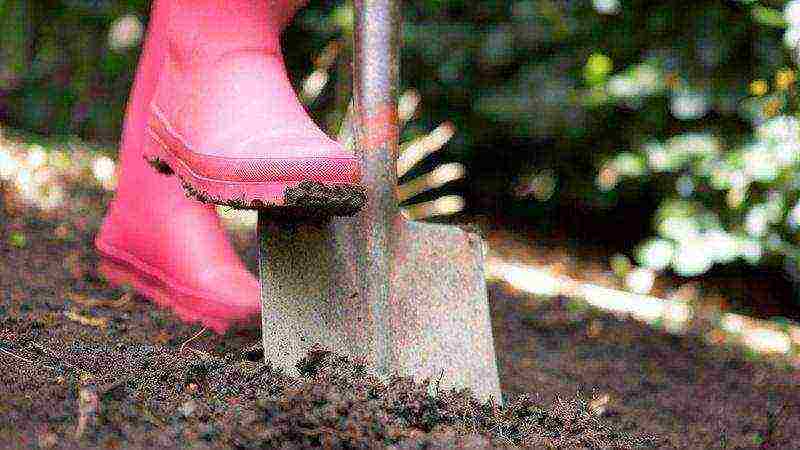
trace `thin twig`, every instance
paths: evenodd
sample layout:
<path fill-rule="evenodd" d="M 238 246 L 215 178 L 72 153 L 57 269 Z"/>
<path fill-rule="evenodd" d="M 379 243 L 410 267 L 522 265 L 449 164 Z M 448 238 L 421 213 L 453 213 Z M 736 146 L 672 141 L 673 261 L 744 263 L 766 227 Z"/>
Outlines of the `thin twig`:
<path fill-rule="evenodd" d="M 205 327 L 202 329 L 197 333 L 182 344 L 179 351 L 179 354 L 182 354 L 187 344 L 196 339 L 203 333 L 207 330 L 207 327 Z"/>
<path fill-rule="evenodd" d="M 106 328 L 108 323 L 108 319 L 103 317 L 96 317 L 88 316 L 77 313 L 73 311 L 65 312 L 65 316 L 69 319 L 85 325 L 101 328 Z"/>
<path fill-rule="evenodd" d="M 211 356 L 210 354 L 201 350 L 192 348 L 189 348 L 187 349 L 193 352 L 195 352 L 194 353 L 206 358 L 210 358 Z"/>
<path fill-rule="evenodd" d="M 117 308 L 129 302 L 132 296 L 130 292 L 125 293 L 116 300 L 102 300 L 89 297 L 81 294 L 68 292 L 65 295 L 69 300 L 87 307 L 92 307 L 96 306 L 101 307 L 106 307 Z"/>
<path fill-rule="evenodd" d="M 12 357 L 29 363 L 33 365 L 44 367 L 51 370 L 56 371 L 59 369 L 44 364 L 38 363 L 34 361 L 15 354 L 7 350 L 0 348 L 0 352 L 1 352 Z"/>
<path fill-rule="evenodd" d="M 58 360 L 62 364 L 67 367 L 79 373 L 88 373 L 86 371 L 66 362 L 57 356 L 50 353 L 49 349 L 39 344 L 35 343 L 31 343 L 30 345 L 39 350 L 46 356 L 50 358 Z"/>
<path fill-rule="evenodd" d="M 100 404 L 97 391 L 94 386 L 84 386 L 79 392 L 78 422 L 74 435 L 76 439 L 81 439 L 87 429 L 94 426 L 100 411 Z"/>

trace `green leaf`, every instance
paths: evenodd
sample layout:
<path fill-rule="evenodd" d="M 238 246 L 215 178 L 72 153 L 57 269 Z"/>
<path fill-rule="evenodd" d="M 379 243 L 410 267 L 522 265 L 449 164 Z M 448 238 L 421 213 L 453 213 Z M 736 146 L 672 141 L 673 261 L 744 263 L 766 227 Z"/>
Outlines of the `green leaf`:
<path fill-rule="evenodd" d="M 9 243 L 13 246 L 18 248 L 22 248 L 26 246 L 27 240 L 24 234 L 18 231 L 15 231 L 10 234 L 9 239 Z"/>
<path fill-rule="evenodd" d="M 781 11 L 771 8 L 759 5 L 752 8 L 751 13 L 756 22 L 762 25 L 778 28 L 785 28 L 787 24 Z"/>
<path fill-rule="evenodd" d="M 595 85 L 603 83 L 611 72 L 613 68 L 613 61 L 607 56 L 601 53 L 593 53 L 588 59 L 584 67 L 584 78 L 589 85 Z"/>

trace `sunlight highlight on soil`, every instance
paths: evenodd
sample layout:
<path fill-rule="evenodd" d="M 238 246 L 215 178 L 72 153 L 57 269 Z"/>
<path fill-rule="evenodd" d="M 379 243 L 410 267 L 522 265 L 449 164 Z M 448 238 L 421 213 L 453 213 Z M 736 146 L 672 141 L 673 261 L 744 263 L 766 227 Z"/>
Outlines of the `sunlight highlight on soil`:
<path fill-rule="evenodd" d="M 738 344 L 760 354 L 776 354 L 788 356 L 796 364 L 800 364 L 800 328 L 792 325 L 782 325 L 737 314 L 718 311 L 699 311 L 695 305 L 686 301 L 674 299 L 666 299 L 632 293 L 580 282 L 568 277 L 555 275 L 546 269 L 524 264 L 506 262 L 494 255 L 486 259 L 486 280 L 504 283 L 515 290 L 541 297 L 553 297 L 562 296 L 583 301 L 590 306 L 622 316 L 627 316 L 674 334 L 683 334 L 692 329 L 704 330 L 704 337 L 710 344 Z"/>

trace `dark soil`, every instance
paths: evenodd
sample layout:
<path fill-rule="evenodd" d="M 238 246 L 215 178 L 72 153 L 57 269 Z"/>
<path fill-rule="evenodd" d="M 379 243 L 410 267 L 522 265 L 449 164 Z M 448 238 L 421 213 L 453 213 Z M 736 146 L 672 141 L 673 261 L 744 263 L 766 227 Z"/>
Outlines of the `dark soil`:
<path fill-rule="evenodd" d="M 527 396 L 518 397 L 507 409 L 477 402 L 468 391 L 437 392 L 435 396 L 428 395 L 431 379 L 422 384 L 396 375 L 387 384 L 372 376 L 364 364 L 318 349 L 300 363 L 302 379 L 290 379 L 264 362 L 260 344 L 246 345 L 258 340 L 258 331 L 243 331 L 223 337 L 206 334 L 187 344 L 195 329 L 176 323 L 172 317 L 125 293 L 112 291 L 72 292 L 67 300 L 46 295 L 59 280 L 49 276 L 50 282 L 25 287 L 21 296 L 3 304 L 4 315 L 0 321 L 0 412 L 0 442 L 11 448 L 41 447 L 76 448 L 98 446 L 105 448 L 169 448 L 189 445 L 213 448 L 320 448 L 507 448 L 515 444 L 551 446 L 555 448 L 646 448 L 650 440 L 634 437 L 596 415 L 580 397 L 544 405 Z M 31 270 L 37 259 L 16 254 L 17 269 Z"/>
<path fill-rule="evenodd" d="M 126 291 L 109 288 L 95 273 L 97 260 L 91 243 L 110 195 L 77 175 L 66 184 L 67 208 L 44 211 L 19 202 L 9 184 L 0 182 L 0 448 L 205 448 L 505 448 L 520 444 L 532 448 L 751 448 L 800 449 L 799 374 L 780 362 L 756 357 L 732 348 L 710 346 L 694 336 L 675 337 L 633 322 L 588 310 L 566 300 L 546 301 L 505 291 L 500 285 L 489 290 L 505 408 L 475 401 L 467 391 L 439 391 L 434 380 L 421 383 L 397 376 L 382 384 L 364 364 L 321 349 L 307 355 L 300 380 L 288 378 L 265 363 L 257 344 L 261 338 L 258 329 L 239 330 L 220 336 L 179 322 L 173 315 Z M 250 267 L 255 267 L 255 235 L 252 230 L 231 235 Z"/>
<path fill-rule="evenodd" d="M 686 449 L 800 449 L 800 373 L 780 359 L 770 359 L 734 348 L 709 345 L 697 337 L 672 335 L 636 322 L 591 310 L 576 302 L 564 299 L 550 301 L 529 297 L 521 297 L 498 287 L 491 290 L 491 306 L 502 389 L 505 396 L 533 390 L 542 394 L 538 401 L 546 402 L 555 396 L 564 396 L 576 391 L 591 392 L 608 401 L 604 416 L 619 426 L 632 421 L 641 432 L 651 433 L 664 438 L 663 447 Z"/>
<path fill-rule="evenodd" d="M 532 394 L 505 397 L 506 407 L 476 401 L 468 390 L 439 391 L 434 380 L 415 381 L 396 374 L 384 383 L 364 364 L 323 348 L 314 350 L 300 363 L 301 379 L 289 378 L 266 362 L 259 348 L 260 330 L 243 329 L 220 336 L 180 322 L 172 314 L 127 291 L 111 288 L 96 274 L 97 259 L 91 243 L 111 194 L 90 184 L 68 183 L 69 209 L 42 210 L 23 203 L 6 183 L 0 194 L 0 294 L 0 448 L 252 448 L 513 448 L 652 448 L 658 441 L 598 415 L 590 400 L 575 393 L 543 404 Z M 255 236 L 252 231 L 232 235 L 235 243 L 252 268 Z"/>

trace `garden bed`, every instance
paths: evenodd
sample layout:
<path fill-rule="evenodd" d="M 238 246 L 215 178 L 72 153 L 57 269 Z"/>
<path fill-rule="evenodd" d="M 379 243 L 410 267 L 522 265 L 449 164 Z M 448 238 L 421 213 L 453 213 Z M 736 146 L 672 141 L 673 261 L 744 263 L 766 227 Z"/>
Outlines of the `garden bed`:
<path fill-rule="evenodd" d="M 53 197 L 27 184 L 26 199 L 19 197 L 20 187 L 0 179 L 0 299 L 0 448 L 322 448 L 503 448 L 515 446 L 567 448 L 647 448 L 658 442 L 600 417 L 590 398 L 570 396 L 543 404 L 531 396 L 506 397 L 506 407 L 476 401 L 468 391 L 439 391 L 436 380 L 416 380 L 395 376 L 386 381 L 375 378 L 369 366 L 328 349 L 316 349 L 302 362 L 300 379 L 290 378 L 270 367 L 260 350 L 260 330 L 256 327 L 218 336 L 195 325 L 181 323 L 168 311 L 159 309 L 133 293 L 109 287 L 96 273 L 98 259 L 91 244 L 111 195 L 108 188 L 91 182 L 91 173 L 103 175 L 97 154 L 73 149 L 71 164 L 50 186 L 60 186 L 65 207 L 43 207 L 35 202 Z M 252 229 L 231 233 L 236 246 L 252 269 L 254 264 L 255 238 Z"/>
<path fill-rule="evenodd" d="M 505 408 L 475 401 L 467 392 L 437 390 L 435 379 L 422 383 L 395 377 L 387 384 L 371 376 L 370 367 L 337 354 L 334 348 L 308 354 L 301 379 L 287 378 L 264 362 L 259 351 L 260 331 L 255 327 L 220 336 L 180 322 L 171 314 L 130 293 L 109 287 L 97 275 L 92 241 L 110 197 L 108 159 L 97 159 L 102 153 L 69 148 L 67 161 L 50 155 L 49 177 L 42 186 L 26 184 L 21 200 L 19 187 L 0 179 L 0 371 L 0 448 L 116 448 L 235 447 L 294 448 L 326 446 L 339 448 L 500 448 L 523 444 L 533 448 L 628 448 L 637 446 L 667 448 L 800 448 L 800 437 L 791 431 L 800 429 L 800 374 L 777 359 L 765 359 L 730 346 L 713 346 L 696 337 L 667 334 L 631 320 L 597 312 L 561 297 L 552 301 L 515 292 L 500 284 L 490 285 L 490 305 Z M 255 265 L 255 236 L 251 228 L 231 231 L 234 244 L 252 270 Z M 59 208 L 48 204 L 55 196 L 36 190 L 58 185 L 65 202 Z M 18 152 L 32 166 L 39 160 Z"/>

